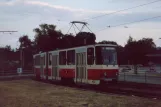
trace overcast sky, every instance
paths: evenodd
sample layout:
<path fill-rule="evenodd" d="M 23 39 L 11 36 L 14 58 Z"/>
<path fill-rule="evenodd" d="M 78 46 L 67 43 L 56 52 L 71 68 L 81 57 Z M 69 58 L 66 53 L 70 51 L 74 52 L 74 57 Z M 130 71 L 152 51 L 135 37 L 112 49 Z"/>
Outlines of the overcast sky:
<path fill-rule="evenodd" d="M 0 46 L 4 46 L 8 44 L 14 48 L 18 47 L 18 38 L 26 33 L 32 40 L 34 38 L 34 34 L 33 29 L 39 26 L 39 24 L 44 23 L 53 24 L 57 25 L 57 29 L 61 29 L 63 33 L 67 33 L 70 26 L 69 22 L 75 20 L 80 20 L 89 19 L 93 17 L 105 14 L 128 8 L 133 7 L 158 0 L 0 0 L 0 30 L 16 30 L 19 32 L 12 34 L 6 34 L 0 33 Z M 104 16 L 89 20 L 85 20 L 89 23 L 89 27 L 96 35 L 97 41 L 106 40 L 116 41 L 120 45 L 124 46 L 130 34 L 136 40 L 140 39 L 144 37 L 148 37 L 153 38 L 157 46 L 161 46 L 161 40 L 158 39 L 161 37 L 161 17 L 154 19 L 149 20 L 142 22 L 130 24 L 114 27 L 107 28 L 107 26 L 115 26 L 120 24 L 127 23 L 158 16 L 161 16 L 161 0 L 158 2 L 125 11 L 118 12 L 114 14 Z M 69 31 L 72 33 L 74 30 Z M 105 29 L 102 32 L 101 29 Z"/>

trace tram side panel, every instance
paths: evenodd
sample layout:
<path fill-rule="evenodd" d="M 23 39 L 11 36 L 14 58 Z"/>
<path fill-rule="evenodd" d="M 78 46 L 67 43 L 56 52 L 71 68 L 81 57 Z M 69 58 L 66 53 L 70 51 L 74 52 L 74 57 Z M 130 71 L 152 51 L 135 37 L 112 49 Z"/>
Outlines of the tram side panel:
<path fill-rule="evenodd" d="M 48 79 L 51 80 L 52 80 L 52 52 L 51 54 L 49 51 L 47 60 L 48 62 Z"/>
<path fill-rule="evenodd" d="M 86 65 L 87 67 L 86 59 L 87 61 L 86 57 L 87 59 L 87 47 L 83 47 L 85 48 L 80 48 L 76 49 L 76 55 L 75 53 L 76 57 L 75 60 L 76 58 L 76 65 L 75 69 L 76 69 L 74 81 L 76 84 L 88 84 L 87 74 L 87 70 Z"/>
<path fill-rule="evenodd" d="M 108 65 L 108 67 L 105 65 L 96 65 L 92 67 L 89 67 L 88 65 L 88 79 L 91 80 L 95 80 L 90 82 L 94 83 L 98 83 L 99 84 L 101 80 L 108 81 L 106 82 L 111 81 L 117 81 L 118 73 L 118 68 L 116 64 L 116 66 L 110 65 Z"/>
<path fill-rule="evenodd" d="M 76 73 L 74 81 L 75 79 L 75 83 L 80 84 L 80 83 L 83 84 L 92 84 L 96 85 L 100 84 L 101 77 L 101 73 L 102 74 L 104 70 L 102 70 L 102 66 L 100 66 L 100 68 L 95 65 L 95 61 L 94 57 L 95 55 L 94 51 L 95 53 L 95 48 L 93 47 L 87 47 L 83 48 L 80 48 L 76 50 Z"/>
<path fill-rule="evenodd" d="M 90 47 L 88 48 L 87 49 L 87 72 L 88 84 L 92 84 L 96 85 L 100 84 L 100 70 L 97 70 L 94 57 L 95 55 L 95 48 L 94 47 Z"/>
<path fill-rule="evenodd" d="M 59 54 L 59 71 L 61 79 L 66 79 L 64 80 L 71 79 L 72 79 L 72 81 L 75 75 L 75 50 L 66 50 L 64 51 L 60 51 Z"/>
<path fill-rule="evenodd" d="M 58 51 L 54 51 L 53 53 L 52 51 L 52 80 L 56 81 L 54 80 L 60 80 L 61 78 L 60 79 L 59 66 L 59 52 Z"/>
<path fill-rule="evenodd" d="M 46 78 L 47 76 L 47 69 L 46 64 L 47 66 L 46 61 L 47 61 L 46 58 L 46 53 L 41 53 L 40 56 L 40 69 L 41 79 L 48 79 Z"/>
<path fill-rule="evenodd" d="M 33 56 L 34 62 L 34 72 L 36 79 L 40 79 L 41 75 L 40 68 L 40 55 L 38 54 Z"/>
<path fill-rule="evenodd" d="M 99 84 L 101 79 L 103 78 L 108 79 L 116 79 L 117 77 L 118 68 L 116 64 L 115 65 L 111 65 L 97 64 L 96 61 L 98 59 L 95 52 L 95 46 L 93 46 L 87 47 L 89 46 L 85 47 L 77 48 L 73 49 L 69 50 L 69 49 L 57 51 L 46 53 L 40 53 L 38 56 L 40 57 L 38 58 L 35 57 L 38 55 L 35 55 L 34 58 L 35 62 L 34 69 L 36 77 L 43 79 L 47 79 L 47 78 L 51 80 L 59 80 L 63 78 L 72 79 L 74 79 L 75 83 L 95 84 Z M 38 59 L 37 62 L 39 62 L 40 63 L 36 63 L 36 60 L 36 59 Z M 107 53 L 103 54 L 106 56 Z"/>
<path fill-rule="evenodd" d="M 116 65 L 108 64 L 110 65 L 104 65 L 103 61 L 107 59 L 103 59 L 102 58 L 100 63 L 97 62 L 97 60 L 101 60 L 99 58 L 101 57 L 99 56 L 101 55 L 97 56 L 94 49 L 92 48 L 88 48 L 87 51 L 87 65 L 88 79 L 88 83 L 91 84 L 96 84 L 96 85 L 100 84 L 101 81 L 110 82 L 108 81 L 113 81 L 113 80 L 117 81 L 118 73 L 118 67 L 117 63 Z M 107 56 L 109 54 L 107 53 L 103 55 Z M 102 50 L 98 51 L 101 52 L 101 51 Z M 97 57 L 94 57 L 95 56 Z"/>

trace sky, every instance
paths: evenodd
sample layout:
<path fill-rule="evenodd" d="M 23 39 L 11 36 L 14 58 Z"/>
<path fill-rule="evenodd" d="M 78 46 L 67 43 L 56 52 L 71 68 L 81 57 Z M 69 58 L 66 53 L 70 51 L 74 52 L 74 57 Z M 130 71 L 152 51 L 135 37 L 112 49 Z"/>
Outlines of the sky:
<path fill-rule="evenodd" d="M 43 23 L 52 24 L 56 25 L 58 30 L 59 28 L 65 35 L 71 26 L 70 21 L 85 21 L 89 24 L 88 26 L 96 35 L 96 42 L 104 40 L 116 41 L 120 45 L 124 46 L 126 43 L 130 35 L 136 40 L 144 38 L 152 38 L 157 46 L 161 46 L 161 31 L 161 17 L 149 20 L 138 22 L 136 21 L 147 19 L 158 16 L 161 16 L 161 0 L 0 0 L 0 31 L 7 30 L 12 30 L 19 31 L 11 34 L 7 33 L 0 33 L 0 46 L 11 45 L 12 48 L 17 48 L 19 45 L 18 38 L 23 35 L 28 35 L 30 39 L 34 39 L 35 34 L 32 29 L 39 27 L 39 25 Z M 148 4 L 146 3 L 150 3 L 149 5 L 144 5 L 140 7 L 135 8 L 124 11 L 116 12 L 117 11 L 122 10 L 144 4 Z M 75 33 L 72 28 L 69 33 Z M 137 22 L 137 23 L 126 24 L 124 23 Z M 84 31 L 89 31 L 88 29 L 84 29 Z M 151 4 L 153 1 L 157 1 Z M 109 14 L 113 12 L 115 14 Z M 78 27 L 82 27 L 79 24 Z"/>

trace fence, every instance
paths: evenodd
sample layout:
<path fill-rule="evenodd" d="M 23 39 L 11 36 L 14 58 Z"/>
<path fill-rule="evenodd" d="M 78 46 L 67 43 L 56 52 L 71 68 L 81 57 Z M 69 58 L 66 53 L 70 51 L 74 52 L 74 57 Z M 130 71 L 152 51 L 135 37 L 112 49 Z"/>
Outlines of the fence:
<path fill-rule="evenodd" d="M 119 78 L 119 81 L 133 82 L 144 83 L 156 84 L 160 84 L 161 86 L 161 73 L 153 72 L 139 72 L 136 74 L 133 72 L 120 72 L 119 75 L 118 80 Z M 0 71 L 0 77 L 9 76 L 18 76 L 19 74 L 18 75 L 17 70 L 13 70 L 9 71 Z M 22 74 L 20 75 L 32 75 L 34 74 L 33 70 L 23 70 Z"/>
<path fill-rule="evenodd" d="M 17 70 L 11 70 L 9 71 L 0 71 L 0 76 L 13 76 L 16 75 L 14 76 L 19 75 L 17 72 Z M 23 75 L 34 74 L 33 70 L 23 70 L 22 74 L 20 75 Z"/>
<path fill-rule="evenodd" d="M 158 84 L 161 84 L 161 73 L 153 72 L 140 72 L 136 74 L 132 72 L 120 72 L 119 75 L 119 81 L 135 82 L 142 83 Z"/>

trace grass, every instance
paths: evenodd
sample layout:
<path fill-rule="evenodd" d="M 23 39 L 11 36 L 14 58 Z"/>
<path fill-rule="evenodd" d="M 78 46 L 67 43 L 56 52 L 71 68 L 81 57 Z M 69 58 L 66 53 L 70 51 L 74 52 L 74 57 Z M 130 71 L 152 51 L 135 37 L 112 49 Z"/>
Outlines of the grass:
<path fill-rule="evenodd" d="M 71 88 L 49 84 L 38 82 L 31 80 L 15 80 L 13 81 L 1 81 L 0 84 L 0 107 L 161 107 L 161 102 L 158 100 L 142 98 L 129 96 L 111 95 L 97 93 L 89 91 L 83 91 Z"/>

